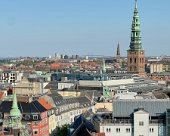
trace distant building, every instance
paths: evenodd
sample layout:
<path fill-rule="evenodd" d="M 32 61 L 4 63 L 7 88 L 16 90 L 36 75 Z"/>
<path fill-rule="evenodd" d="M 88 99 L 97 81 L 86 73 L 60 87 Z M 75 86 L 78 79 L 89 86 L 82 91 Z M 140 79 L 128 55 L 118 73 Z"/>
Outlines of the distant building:
<path fill-rule="evenodd" d="M 6 70 L 2 72 L 0 76 L 0 81 L 3 83 L 14 83 L 15 82 L 17 78 L 17 74 L 16 71 Z"/>
<path fill-rule="evenodd" d="M 44 94 L 44 93 L 48 92 L 48 89 L 43 88 L 49 83 L 46 82 L 36 81 L 36 77 L 34 82 L 34 78 L 31 78 L 29 79 L 25 77 L 21 80 L 21 82 L 14 84 L 13 88 L 14 88 L 17 94 L 24 95 L 31 95 L 29 96 L 34 95 Z"/>
<path fill-rule="evenodd" d="M 70 57 L 68 55 L 64 55 L 64 59 L 68 59 Z"/>
<path fill-rule="evenodd" d="M 150 73 L 155 73 L 153 72 L 159 73 L 163 72 L 163 64 L 159 63 L 151 63 L 150 66 Z"/>

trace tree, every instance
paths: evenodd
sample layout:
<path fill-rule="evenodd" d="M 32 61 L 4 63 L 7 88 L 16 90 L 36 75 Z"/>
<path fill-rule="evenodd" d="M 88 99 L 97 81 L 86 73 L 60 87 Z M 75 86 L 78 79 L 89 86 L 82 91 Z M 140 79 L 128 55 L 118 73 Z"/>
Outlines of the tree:
<path fill-rule="evenodd" d="M 57 136 L 67 136 L 67 130 L 69 126 L 70 125 L 66 124 L 61 127 L 57 127 Z"/>

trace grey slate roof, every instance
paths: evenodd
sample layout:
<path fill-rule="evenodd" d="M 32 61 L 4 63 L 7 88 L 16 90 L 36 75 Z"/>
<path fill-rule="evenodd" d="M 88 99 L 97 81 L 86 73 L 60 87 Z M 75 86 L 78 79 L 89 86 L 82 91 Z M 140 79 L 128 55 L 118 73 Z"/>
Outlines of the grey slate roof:
<path fill-rule="evenodd" d="M 113 100 L 113 117 L 129 117 L 133 112 L 139 108 L 144 108 L 145 111 L 149 112 L 150 116 L 155 116 L 164 114 L 166 111 L 166 109 L 170 109 L 170 100 L 168 99 L 145 99 L 140 100 L 134 99 L 136 100 Z"/>

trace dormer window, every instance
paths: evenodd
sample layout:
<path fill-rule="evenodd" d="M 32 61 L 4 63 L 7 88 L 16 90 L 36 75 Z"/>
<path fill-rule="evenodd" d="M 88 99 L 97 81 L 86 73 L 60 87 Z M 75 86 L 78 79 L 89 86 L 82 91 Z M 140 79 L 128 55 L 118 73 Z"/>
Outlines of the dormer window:
<path fill-rule="evenodd" d="M 33 120 L 38 120 L 38 115 L 33 115 Z"/>
<path fill-rule="evenodd" d="M 30 115 L 25 115 L 25 120 L 29 120 L 30 119 Z"/>

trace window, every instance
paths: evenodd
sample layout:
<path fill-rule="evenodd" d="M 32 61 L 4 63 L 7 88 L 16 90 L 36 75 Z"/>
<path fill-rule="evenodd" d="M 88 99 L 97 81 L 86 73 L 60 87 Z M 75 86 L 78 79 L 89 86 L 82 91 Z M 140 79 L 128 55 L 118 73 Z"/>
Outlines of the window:
<path fill-rule="evenodd" d="M 33 115 L 33 120 L 38 120 L 38 115 Z"/>
<path fill-rule="evenodd" d="M 30 119 L 30 115 L 25 115 L 25 120 L 29 120 Z"/>
<path fill-rule="evenodd" d="M 34 126 L 38 126 L 38 122 L 36 121 L 34 121 Z"/>
<path fill-rule="evenodd" d="M 134 60 L 135 64 L 137 61 L 136 57 Z"/>
<path fill-rule="evenodd" d="M 38 134 L 38 130 L 36 129 L 37 130 L 33 130 L 33 134 L 37 135 Z"/>
<path fill-rule="evenodd" d="M 126 133 L 130 133 L 130 128 L 126 128 Z"/>
<path fill-rule="evenodd" d="M 130 67 L 130 71 L 132 71 L 132 67 Z"/>
<path fill-rule="evenodd" d="M 142 121 L 140 121 L 139 124 L 139 126 L 144 126 L 144 122 Z"/>
<path fill-rule="evenodd" d="M 137 71 L 137 67 L 135 65 L 134 67 L 134 71 Z"/>
<path fill-rule="evenodd" d="M 119 133 L 120 133 L 120 128 L 116 128 L 116 132 Z"/>
<path fill-rule="evenodd" d="M 132 58 L 130 58 L 130 63 L 132 63 Z"/>
<path fill-rule="evenodd" d="M 150 128 L 150 132 L 153 133 L 154 132 L 154 128 Z"/>

